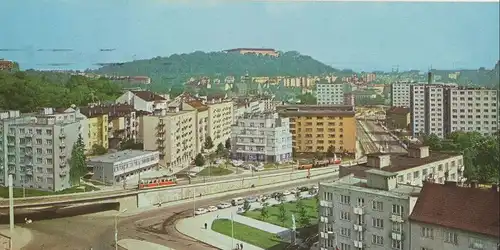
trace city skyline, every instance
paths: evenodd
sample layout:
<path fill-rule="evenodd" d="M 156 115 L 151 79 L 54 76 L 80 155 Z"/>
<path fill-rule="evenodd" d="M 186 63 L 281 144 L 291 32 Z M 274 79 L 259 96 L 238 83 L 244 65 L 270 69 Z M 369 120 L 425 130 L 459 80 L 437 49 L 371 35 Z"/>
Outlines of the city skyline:
<path fill-rule="evenodd" d="M 0 40 L 0 58 L 18 61 L 23 69 L 31 68 L 44 69 L 56 68 L 81 69 L 96 67 L 95 63 L 108 63 L 150 58 L 197 51 L 218 51 L 239 47 L 268 47 L 284 51 L 297 51 L 339 69 L 348 68 L 358 71 L 389 70 L 398 65 L 400 70 L 418 69 L 426 70 L 431 66 L 437 69 L 476 69 L 480 67 L 492 68 L 498 60 L 499 50 L 499 22 L 498 3 L 387 3 L 295 2 L 291 3 L 251 2 L 228 3 L 223 1 L 211 1 L 201 4 L 190 2 L 152 1 L 146 3 L 132 0 L 118 6 L 115 1 L 100 2 L 96 1 L 45 1 L 25 0 L 7 3 L 0 17 L 1 23 L 16 23 L 4 27 L 5 39 Z"/>

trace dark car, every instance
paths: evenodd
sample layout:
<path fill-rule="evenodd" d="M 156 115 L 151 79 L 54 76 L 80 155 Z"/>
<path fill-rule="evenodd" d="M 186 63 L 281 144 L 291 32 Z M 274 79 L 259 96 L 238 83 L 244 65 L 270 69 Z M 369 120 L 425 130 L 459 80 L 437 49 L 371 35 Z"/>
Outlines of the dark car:
<path fill-rule="evenodd" d="M 304 192 L 309 190 L 309 188 L 307 187 L 300 187 L 297 189 L 301 192 Z"/>
<path fill-rule="evenodd" d="M 271 194 L 271 197 L 275 199 L 279 198 L 283 196 L 283 193 L 279 192 L 275 192 Z"/>

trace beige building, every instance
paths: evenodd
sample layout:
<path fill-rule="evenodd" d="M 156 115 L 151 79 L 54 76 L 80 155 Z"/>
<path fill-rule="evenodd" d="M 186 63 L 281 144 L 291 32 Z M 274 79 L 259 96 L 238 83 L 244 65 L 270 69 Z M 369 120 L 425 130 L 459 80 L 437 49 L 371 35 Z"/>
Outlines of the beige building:
<path fill-rule="evenodd" d="M 174 102 L 169 104 L 167 109 L 157 111 L 151 116 L 141 116 L 140 121 L 141 126 L 139 131 L 144 141 L 144 150 L 157 150 L 160 154 L 160 164 L 163 164 L 170 168 L 187 167 L 192 161 L 196 155 L 197 151 L 196 147 L 197 125 L 197 111 L 190 106 L 186 105 L 181 102 Z"/>
<path fill-rule="evenodd" d="M 209 114 L 208 110 L 209 110 L 208 106 L 204 105 L 201 101 L 197 100 L 194 100 L 184 103 L 190 106 L 194 109 L 196 110 L 196 153 L 198 153 L 203 152 L 205 140 L 208 135 L 208 123 Z"/>
<path fill-rule="evenodd" d="M 224 145 L 227 139 L 231 138 L 231 127 L 233 123 L 233 113 L 234 103 L 231 101 L 226 101 L 219 98 L 215 98 L 213 99 L 208 99 L 206 103 L 204 104 L 208 106 L 208 136 L 210 136 L 213 142 L 214 147 L 213 150 L 221 143 Z"/>

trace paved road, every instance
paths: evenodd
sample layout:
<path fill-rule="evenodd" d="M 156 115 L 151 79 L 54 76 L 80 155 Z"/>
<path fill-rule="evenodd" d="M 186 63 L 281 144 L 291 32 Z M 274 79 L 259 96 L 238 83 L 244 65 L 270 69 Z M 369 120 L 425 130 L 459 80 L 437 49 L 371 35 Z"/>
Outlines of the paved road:
<path fill-rule="evenodd" d="M 62 249 L 89 250 L 91 246 L 95 250 L 114 250 L 114 213 L 108 212 L 104 213 L 43 221 L 36 221 L 31 224 L 24 226 L 32 231 L 34 240 L 23 249 L 27 250 L 58 250 Z M 119 225 L 119 239 L 134 239 L 145 240 L 154 243 L 163 245 L 178 250 L 195 250 L 218 249 L 183 235 L 175 229 L 175 222 L 179 219 L 192 216 L 193 206 L 192 202 L 185 204 L 151 210 L 138 214 L 120 218 Z M 235 196 L 235 195 L 230 195 L 206 200 L 201 200 L 196 202 L 197 206 L 204 206 L 215 205 L 221 202 L 226 202 Z M 287 185 L 261 190 L 256 192 L 269 192 L 297 187 L 297 184 L 289 184 Z M 237 195 L 243 197 L 255 195 L 256 191 L 249 191 Z M 307 182 L 310 185 L 318 182 L 318 180 L 311 180 Z M 322 181 L 332 180 L 331 177 L 325 179 Z"/>
<path fill-rule="evenodd" d="M 403 153 L 407 152 L 399 143 L 396 139 L 395 139 L 386 131 L 378 124 L 374 121 L 368 120 L 365 122 L 363 121 L 366 126 L 368 129 L 376 139 L 377 141 L 376 143 L 380 145 L 378 146 L 384 150 L 384 152 Z"/>
<path fill-rule="evenodd" d="M 357 138 L 361 145 L 365 154 L 367 154 L 379 152 L 379 148 L 378 145 L 373 142 L 363 128 L 362 123 L 363 122 L 359 121 L 357 123 Z"/>

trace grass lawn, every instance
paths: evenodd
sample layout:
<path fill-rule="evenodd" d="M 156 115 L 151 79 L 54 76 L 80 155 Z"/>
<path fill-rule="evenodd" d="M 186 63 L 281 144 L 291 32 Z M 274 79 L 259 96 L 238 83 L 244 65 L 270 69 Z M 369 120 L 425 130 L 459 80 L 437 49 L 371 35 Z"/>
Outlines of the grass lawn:
<path fill-rule="evenodd" d="M 75 193 L 86 192 L 95 190 L 96 191 L 100 189 L 96 188 L 87 185 L 83 185 L 79 187 L 74 187 L 63 190 L 56 192 L 43 191 L 39 190 L 31 189 L 25 189 L 25 193 L 26 197 L 31 197 L 44 196 L 51 195 L 70 194 Z M 8 187 L 0 187 L 0 197 L 3 198 L 9 198 L 9 194 Z M 21 188 L 14 188 L 13 191 L 14 198 L 22 198 L 23 196 L 23 189 Z"/>
<path fill-rule="evenodd" d="M 282 244 L 282 243 L 274 234 L 258 229 L 236 222 L 234 222 L 234 238 L 236 239 L 253 245 L 265 249 L 272 249 Z M 232 231 L 231 220 L 227 219 L 218 219 L 213 221 L 211 229 L 214 231 L 230 237 L 232 236 Z"/>
<path fill-rule="evenodd" d="M 196 175 L 201 176 L 220 176 L 227 175 L 233 173 L 233 171 L 224 167 L 207 167 L 205 168 Z"/>
<path fill-rule="evenodd" d="M 269 206 L 268 209 L 268 213 L 269 215 L 267 219 L 263 220 L 261 216 L 261 210 L 256 210 L 245 212 L 244 216 L 263 221 L 280 226 L 287 228 L 291 228 L 292 226 L 291 214 L 295 215 L 297 227 L 300 227 L 300 224 L 298 222 L 298 218 L 299 214 L 296 207 L 296 202 L 284 202 L 285 207 L 287 212 L 287 217 L 291 219 L 285 221 L 284 225 L 279 219 L 279 205 Z M 301 199 L 305 207 L 311 224 L 316 224 L 318 219 L 318 214 L 316 206 L 316 201 L 315 197 L 310 199 Z"/>

